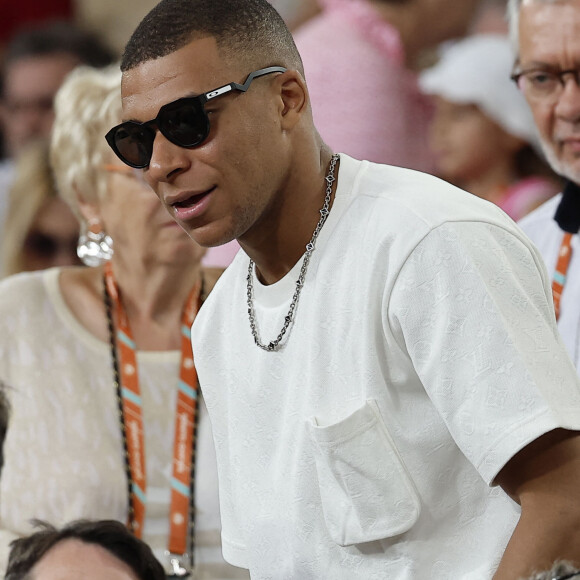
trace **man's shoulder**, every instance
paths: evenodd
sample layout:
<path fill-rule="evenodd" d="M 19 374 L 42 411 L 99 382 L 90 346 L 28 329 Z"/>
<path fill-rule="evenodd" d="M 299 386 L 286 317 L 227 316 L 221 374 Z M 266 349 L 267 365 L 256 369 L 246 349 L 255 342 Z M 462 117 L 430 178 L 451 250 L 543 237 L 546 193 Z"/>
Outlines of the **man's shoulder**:
<path fill-rule="evenodd" d="M 368 162 L 360 162 L 359 178 L 355 181 L 354 196 L 377 198 L 373 210 L 377 219 L 387 219 L 390 226 L 405 230 L 409 236 L 413 227 L 422 224 L 429 230 L 449 222 L 487 222 L 509 229 L 515 229 L 512 220 L 494 204 L 479 198 L 433 175 L 427 173 L 395 166 L 377 164 Z"/>
<path fill-rule="evenodd" d="M 208 310 L 215 301 L 217 297 L 221 297 L 224 293 L 227 294 L 232 292 L 232 287 L 238 284 L 242 279 L 245 284 L 248 264 L 248 258 L 244 251 L 240 249 L 229 266 L 224 270 L 220 274 L 215 280 L 215 284 L 213 284 L 204 303 L 204 307 L 200 312 L 200 314 Z"/>

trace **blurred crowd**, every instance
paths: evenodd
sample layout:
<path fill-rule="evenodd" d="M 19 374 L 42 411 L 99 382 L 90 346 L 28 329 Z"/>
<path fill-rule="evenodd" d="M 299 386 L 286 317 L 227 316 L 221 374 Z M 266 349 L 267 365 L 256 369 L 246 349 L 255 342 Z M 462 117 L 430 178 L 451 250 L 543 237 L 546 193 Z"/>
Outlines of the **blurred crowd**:
<path fill-rule="evenodd" d="M 407 15 L 401 4 L 374 0 L 274 0 L 274 4 L 293 32 L 304 62 L 317 126 L 329 146 L 358 158 L 427 171 L 497 204 L 516 220 L 560 190 L 561 182 L 541 157 L 531 115 L 509 76 L 514 57 L 507 35 L 505 0 L 480 0 L 434 3 L 438 25 L 428 27 L 429 34 L 417 32 L 428 15 Z M 3 276 L 58 265 L 80 264 L 76 247 L 79 230 L 78 221 L 55 189 L 46 150 L 54 115 L 51 103 L 64 77 L 79 64 L 101 67 L 117 61 L 127 38 L 141 18 L 155 5 L 155 0 L 123 1 L 60 0 L 51 2 L 4 3 L 0 9 L 0 48 L 2 55 L 0 114 L 0 270 Z M 206 265 L 226 267 L 238 248 L 236 244 L 210 251 L 203 261 Z"/>
<path fill-rule="evenodd" d="M 189 354 L 182 353 L 179 331 L 184 304 L 199 304 L 240 248 L 235 241 L 207 252 L 176 228 L 138 174 L 114 159 L 103 137 L 106 130 L 121 121 L 119 60 L 124 44 L 141 18 L 156 4 L 156 0 L 23 0 L 0 3 L 0 272 L 4 279 L 23 272 L 40 272 L 36 278 L 17 278 L 0 292 L 0 307 L 14 344 L 2 344 L 0 370 L 20 384 L 42 380 L 45 386 L 66 384 L 66 397 L 31 397 L 25 411 L 15 410 L 13 440 L 8 449 L 0 510 L 0 569 L 6 566 L 9 541 L 33 531 L 28 521 L 39 498 L 55 493 L 54 505 L 38 507 L 43 519 L 58 527 L 77 517 L 104 516 L 123 521 L 132 498 L 127 499 L 124 478 L 128 466 L 114 456 L 116 447 L 126 443 L 125 417 L 118 426 L 110 358 L 111 320 L 122 320 L 115 297 L 123 294 L 139 364 L 144 402 L 143 421 L 151 426 L 146 455 L 152 466 L 153 510 L 146 539 L 161 560 L 168 534 L 169 486 L 165 483 L 172 461 L 175 396 L 163 391 L 164 377 L 177 375 Z M 527 102 L 510 78 L 515 58 L 505 19 L 506 0 L 434 0 L 432 13 L 414 13 L 408 3 L 373 0 L 271 0 L 292 31 L 303 60 L 316 126 L 329 147 L 357 158 L 429 172 L 496 205 L 517 221 L 562 190 L 563 182 L 546 161 Z M 246 578 L 220 559 L 216 475 L 209 428 L 200 397 L 198 436 L 203 443 L 197 460 L 202 462 L 200 488 L 207 510 L 199 513 L 196 551 L 206 566 L 205 578 Z M 60 453 L 69 458 L 61 464 L 65 485 L 41 458 L 25 467 L 14 449 L 53 437 L 58 443 L 51 449 L 38 445 L 45 457 Z M 46 408 L 75 422 L 76 430 L 42 423 Z M 85 381 L 89 383 L 93 415 L 73 414 L 87 401 L 74 388 Z M 35 353 L 34 334 L 54 336 L 54 346 Z M 25 298 L 36 305 L 25 317 L 17 311 Z M 17 493 L 25 486 L 37 489 L 36 499 Z M 17 332 L 30 341 L 26 352 L 19 347 Z M 93 474 L 76 480 L 73 473 Z"/>

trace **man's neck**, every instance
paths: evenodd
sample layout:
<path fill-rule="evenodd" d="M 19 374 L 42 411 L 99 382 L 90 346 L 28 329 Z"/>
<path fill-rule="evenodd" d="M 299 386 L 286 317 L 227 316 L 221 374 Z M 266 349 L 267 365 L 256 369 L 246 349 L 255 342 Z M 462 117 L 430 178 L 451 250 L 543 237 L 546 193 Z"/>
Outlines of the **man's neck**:
<path fill-rule="evenodd" d="M 322 146 L 317 161 L 305 165 L 305 171 L 285 187 L 285 193 L 276 200 L 276 206 L 270 210 L 268 224 L 260 229 L 259 239 L 242 237 L 238 242 L 256 265 L 258 277 L 262 283 L 267 285 L 277 282 L 291 270 L 304 254 L 321 217 L 320 211 L 323 206 L 327 184 L 325 179 L 327 175 L 332 154 L 327 147 Z M 332 186 L 331 203 L 334 198 L 336 180 Z M 334 171 L 335 179 L 338 175 L 338 163 Z"/>

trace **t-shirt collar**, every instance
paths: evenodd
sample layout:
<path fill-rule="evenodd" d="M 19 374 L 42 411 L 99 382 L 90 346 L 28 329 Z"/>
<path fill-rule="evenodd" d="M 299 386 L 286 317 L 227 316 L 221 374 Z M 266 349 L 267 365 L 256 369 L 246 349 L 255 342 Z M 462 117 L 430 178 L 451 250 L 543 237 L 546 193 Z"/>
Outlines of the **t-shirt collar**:
<path fill-rule="evenodd" d="M 561 229 L 567 232 L 575 234 L 580 230 L 580 186 L 572 181 L 568 181 L 564 188 L 561 200 L 557 208 L 554 218 Z"/>

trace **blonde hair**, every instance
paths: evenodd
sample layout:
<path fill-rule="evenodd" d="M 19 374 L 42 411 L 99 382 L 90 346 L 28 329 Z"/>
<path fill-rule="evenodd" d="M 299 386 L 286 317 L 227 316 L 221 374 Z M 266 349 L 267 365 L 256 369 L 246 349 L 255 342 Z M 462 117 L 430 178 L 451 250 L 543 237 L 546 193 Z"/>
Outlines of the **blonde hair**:
<path fill-rule="evenodd" d="M 46 141 L 41 140 L 34 142 L 26 147 L 18 157 L 15 170 L 15 180 L 10 190 L 6 222 L 2 236 L 2 251 L 3 275 L 8 276 L 25 270 L 24 247 L 25 241 L 39 212 L 48 199 L 57 197 L 57 191 L 55 186 L 53 173 L 49 161 L 49 147 Z"/>
<path fill-rule="evenodd" d="M 78 207 L 78 198 L 91 202 L 95 202 L 104 197 L 107 189 L 107 176 L 101 168 L 110 161 L 111 151 L 105 139 L 105 133 L 121 121 L 121 73 L 117 64 L 103 69 L 81 66 L 68 75 L 55 97 L 55 117 L 50 148 L 50 159 L 54 172 L 57 189 L 62 198 L 68 203 L 77 217 L 83 220 Z"/>

